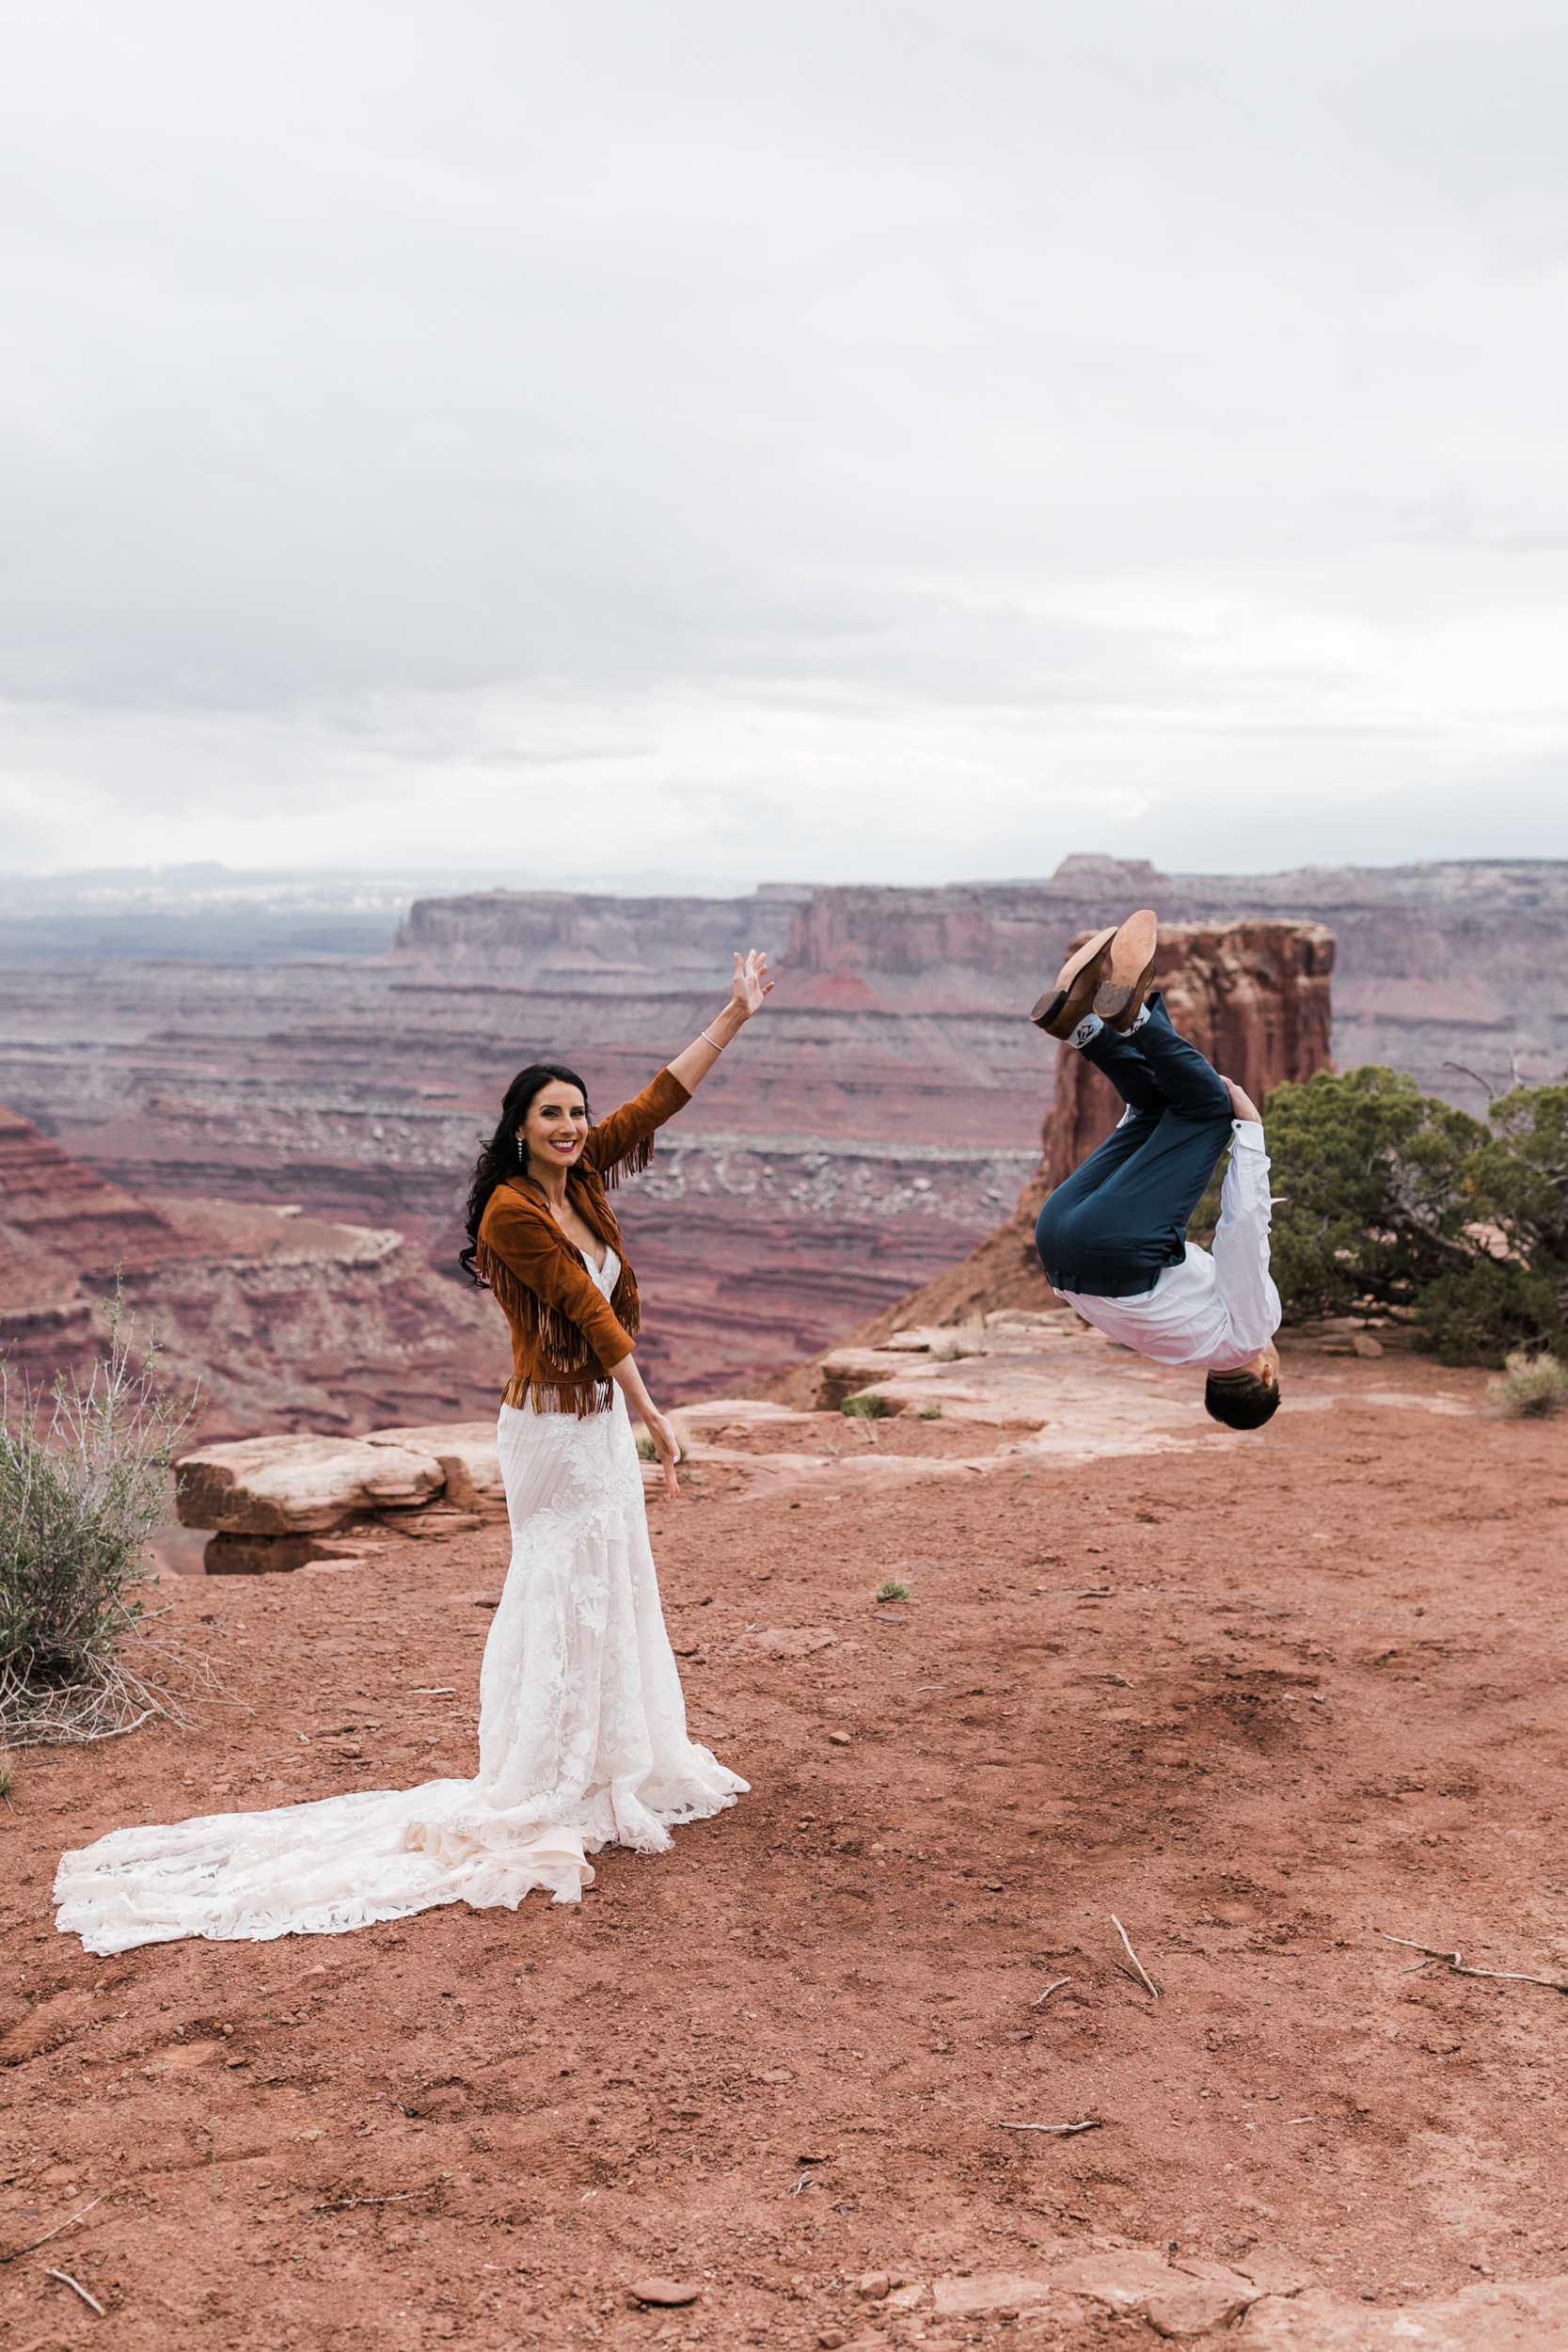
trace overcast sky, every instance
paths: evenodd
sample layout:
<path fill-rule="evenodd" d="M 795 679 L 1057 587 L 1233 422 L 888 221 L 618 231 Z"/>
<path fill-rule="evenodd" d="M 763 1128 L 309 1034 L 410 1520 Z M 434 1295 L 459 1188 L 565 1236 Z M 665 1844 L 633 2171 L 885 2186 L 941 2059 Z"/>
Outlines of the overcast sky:
<path fill-rule="evenodd" d="M 1069 850 L 1108 850 L 1196 870 L 1454 855 L 1568 855 L 1568 18 L 1549 2 L 961 0 L 54 0 L 0 10 L 0 824 L 11 870 L 215 857 L 238 866 L 496 866 L 558 876 L 919 881 L 1046 873 Z"/>

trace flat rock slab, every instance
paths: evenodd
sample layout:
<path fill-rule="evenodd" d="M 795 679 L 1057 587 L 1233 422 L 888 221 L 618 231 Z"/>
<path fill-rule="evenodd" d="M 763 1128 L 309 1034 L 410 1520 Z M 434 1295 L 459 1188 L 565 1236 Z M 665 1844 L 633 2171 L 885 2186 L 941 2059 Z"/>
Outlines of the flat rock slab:
<path fill-rule="evenodd" d="M 1543 2280 L 1481 2284 L 1444 2301 L 1381 2308 L 1346 2301 L 1320 2289 L 1291 2299 L 1270 2296 L 1254 2305 L 1235 2336 L 1236 2344 L 1255 2352 L 1560 2352 L 1568 2340 L 1568 2277 Z"/>
<path fill-rule="evenodd" d="M 933 2288 L 935 2315 L 944 2318 L 969 2318 L 1005 2312 L 1031 2309 L 1046 2303 L 1053 2294 L 1052 2282 L 1043 2279 L 1001 2272 L 936 2280 Z"/>
<path fill-rule="evenodd" d="M 436 1456 L 403 1446 L 318 1436 L 282 1436 L 215 1445 L 190 1454 L 178 1465 L 182 1489 L 177 1506 L 182 1525 L 237 1534 L 266 1535 L 319 1533 L 343 1526 L 356 1517 L 384 1508 L 406 1508 L 426 1502 L 444 1489 L 445 1475 Z"/>
<path fill-rule="evenodd" d="M 1121 2312 L 1143 2307 L 1151 2295 L 1162 2295 L 1196 2282 L 1188 2274 L 1173 2271 L 1163 2256 L 1149 2249 L 1132 2248 L 1077 2258 L 1052 2271 L 1050 2283 L 1059 2291 L 1085 2296 Z"/>
<path fill-rule="evenodd" d="M 702 2291 L 698 2283 L 686 2283 L 657 2276 L 646 2276 L 633 2281 L 629 2292 L 637 2300 L 644 2304 L 659 2307 L 679 2307 L 697 2301 Z"/>
<path fill-rule="evenodd" d="M 1139 2307 L 1159 2334 L 1176 2342 L 1190 2342 L 1227 2328 L 1259 2298 L 1259 2290 L 1243 2278 L 1234 2277 L 1227 2282 L 1217 2280 L 1174 2279 L 1166 2285 L 1148 2295 Z"/>
<path fill-rule="evenodd" d="M 1084 2296 L 1125 2316 L 1145 2316 L 1161 2335 L 1177 2342 L 1190 2342 L 1229 2326 L 1261 2296 L 1258 2284 L 1220 2265 L 1205 2265 L 1205 2278 L 1173 2268 L 1153 2249 L 1132 2249 L 1081 2258 L 1053 2270 L 1047 2280 L 999 2273 L 939 2280 L 934 2291 L 938 2316 L 974 2317 L 1008 2311 L 1022 2311 L 1061 2298 Z"/>
<path fill-rule="evenodd" d="M 1203 2278 L 1170 2266 L 1155 2249 L 1134 2248 L 1074 2259 L 1037 2278 L 1000 2272 L 934 2281 L 934 2317 L 964 2321 L 1042 2309 L 1081 2297 L 1130 2317 L 1144 2317 L 1164 2339 L 1180 2344 L 1220 2339 L 1266 2352 L 1557 2352 L 1568 2342 L 1568 2279 L 1476 2286 L 1447 2301 L 1377 2308 L 1313 2288 L 1298 2295 L 1265 2292 L 1258 2281 L 1217 2263 L 1202 2265 Z"/>
<path fill-rule="evenodd" d="M 436 1460 L 445 1478 L 445 1500 L 455 1508 L 480 1511 L 487 1516 L 504 1516 L 506 1505 L 496 1423 L 491 1422 L 395 1427 L 369 1432 L 362 1442 L 372 1446 L 401 1449 Z"/>

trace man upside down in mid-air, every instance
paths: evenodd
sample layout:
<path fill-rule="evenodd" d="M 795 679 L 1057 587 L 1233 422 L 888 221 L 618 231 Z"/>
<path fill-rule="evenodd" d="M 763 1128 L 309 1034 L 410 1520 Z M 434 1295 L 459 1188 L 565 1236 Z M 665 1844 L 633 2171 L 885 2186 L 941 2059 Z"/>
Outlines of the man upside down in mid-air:
<path fill-rule="evenodd" d="M 1279 1404 L 1278 1359 L 1273 1339 L 1282 1318 L 1278 1294 L 1270 1274 L 1268 1160 L 1259 1113 L 1247 1095 L 1174 1030 L 1159 993 L 1148 994 L 1157 942 L 1157 917 L 1142 910 L 1118 927 L 1101 930 L 1069 957 L 1053 990 L 1033 1010 L 1037 1025 L 1074 1047 L 1108 1079 L 1129 1106 L 1117 1129 L 1045 1201 L 1037 1223 L 1036 1243 L 1048 1281 L 1073 1311 L 1113 1339 L 1159 1363 L 1207 1370 L 1205 1406 L 1211 1416 L 1235 1429 L 1256 1430 L 1270 1419 Z M 1187 1222 L 1233 1137 L 1212 1253 L 1186 1240 Z"/>

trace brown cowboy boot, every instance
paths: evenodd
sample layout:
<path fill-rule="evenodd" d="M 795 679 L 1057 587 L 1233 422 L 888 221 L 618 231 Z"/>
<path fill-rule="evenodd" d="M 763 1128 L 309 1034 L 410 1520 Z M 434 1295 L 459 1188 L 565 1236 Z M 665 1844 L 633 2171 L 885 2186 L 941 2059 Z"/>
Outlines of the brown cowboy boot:
<path fill-rule="evenodd" d="M 1154 971 L 1158 939 L 1157 916 L 1151 910 L 1141 910 L 1129 916 L 1117 932 L 1104 963 L 1103 974 L 1094 996 L 1093 1009 L 1113 1031 L 1128 1032 L 1141 1009 Z"/>
<path fill-rule="evenodd" d="M 1108 953 L 1117 935 L 1114 926 L 1096 931 L 1069 954 L 1059 974 L 1054 991 L 1038 1000 L 1029 1018 L 1052 1036 L 1065 1040 L 1091 1009 Z"/>

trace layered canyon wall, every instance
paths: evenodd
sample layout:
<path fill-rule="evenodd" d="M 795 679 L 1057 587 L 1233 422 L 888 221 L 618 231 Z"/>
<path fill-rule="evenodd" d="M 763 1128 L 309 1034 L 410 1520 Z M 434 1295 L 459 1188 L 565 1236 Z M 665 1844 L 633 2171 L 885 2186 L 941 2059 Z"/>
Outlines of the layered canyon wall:
<path fill-rule="evenodd" d="M 504 1325 L 484 1295 L 441 1281 L 397 1231 L 324 1222 L 281 1209 L 182 1196 L 140 1197 L 76 1162 L 16 1114 L 0 1105 L 0 1343 L 15 1396 L 24 1383 L 46 1390 L 57 1372 L 86 1374 L 106 1345 L 105 1303 L 119 1284 L 133 1344 L 142 1351 L 156 1331 L 166 1377 L 195 1403 L 190 1439 L 297 1429 L 356 1430 L 384 1422 L 417 1404 L 421 1418 L 445 1421 L 490 1412 L 509 1362 Z"/>
<path fill-rule="evenodd" d="M 488 892 L 421 901 L 373 961 L 257 965 L 83 960 L 0 970 L 0 1096 L 86 1166 L 132 1193 L 296 1208 L 308 1221 L 402 1232 L 407 1263 L 452 1273 L 464 1182 L 509 1074 L 529 1058 L 564 1057 L 582 1070 L 599 1110 L 631 1094 L 716 1009 L 735 947 L 764 946 L 780 987 L 618 1201 L 649 1303 L 648 1363 L 668 1394 L 711 1391 L 815 1350 L 953 1265 L 1004 1218 L 1037 1161 L 1056 1053 L 1024 1017 L 1076 931 L 1147 902 L 1168 922 L 1304 918 L 1338 935 L 1333 1050 L 1341 1067 L 1372 1057 L 1412 1070 L 1425 1087 L 1479 1107 L 1481 1079 L 1553 1075 L 1568 1058 L 1561 949 L 1568 866 L 1465 866 L 1265 877 L 1169 878 L 1114 859 L 1070 858 L 1049 882 L 911 890 L 802 887 L 715 900 Z M 377 1406 L 378 1422 L 436 1417 L 413 1395 Z M 1071 1104 L 1075 1152 L 1105 1114 Z"/>

